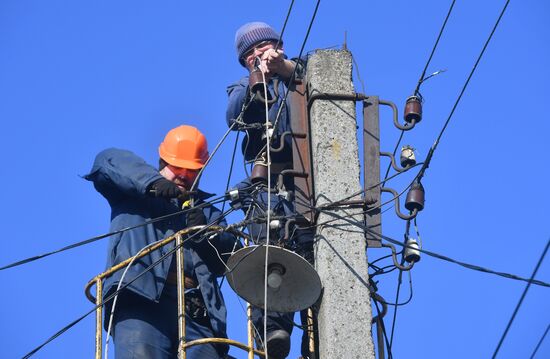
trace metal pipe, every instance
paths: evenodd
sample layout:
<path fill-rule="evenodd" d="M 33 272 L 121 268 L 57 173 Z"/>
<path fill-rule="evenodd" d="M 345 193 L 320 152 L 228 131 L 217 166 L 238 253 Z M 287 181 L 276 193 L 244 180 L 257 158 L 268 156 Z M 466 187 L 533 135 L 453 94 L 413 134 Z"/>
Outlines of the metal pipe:
<path fill-rule="evenodd" d="M 92 303 L 96 303 L 96 299 L 90 292 L 91 286 L 99 280 L 102 280 L 128 265 L 132 260 L 139 259 L 147 255 L 153 251 L 175 240 L 177 234 L 181 234 L 182 236 L 201 229 L 206 226 L 195 226 L 193 227 L 187 228 L 177 232 L 173 235 L 168 237 L 154 245 L 142 251 L 140 255 L 128 258 L 93 278 L 88 282 L 85 288 L 85 295 Z M 247 238 L 248 236 L 232 227 L 224 227 L 217 225 L 211 225 L 208 227 L 214 231 L 226 231 L 231 233 L 240 238 Z"/>
<path fill-rule="evenodd" d="M 278 176 L 277 185 L 277 189 L 281 191 L 283 190 L 284 176 L 286 175 L 290 175 L 294 177 L 307 178 L 309 174 L 299 171 L 298 171 L 291 169 L 288 169 L 281 171 Z"/>
<path fill-rule="evenodd" d="M 185 335 L 185 308 L 184 267 L 184 253 L 183 242 L 181 234 L 176 236 L 176 245 L 177 275 L 178 315 L 178 358 L 186 359 L 186 350 L 185 344 L 186 340 Z"/>
<path fill-rule="evenodd" d="M 388 106 L 392 108 L 393 114 L 393 118 L 394 126 L 399 129 L 404 131 L 408 131 L 413 129 L 414 128 L 416 123 L 417 123 L 415 119 L 411 119 L 410 126 L 404 126 L 400 124 L 399 125 L 398 116 L 398 111 L 397 107 L 393 102 L 379 99 L 380 104 Z"/>
<path fill-rule="evenodd" d="M 400 173 L 405 171 L 411 166 L 404 167 L 406 168 L 402 168 L 396 165 L 395 160 L 395 158 L 392 153 L 388 152 L 380 152 L 381 157 L 382 156 L 389 157 L 391 161 L 391 165 L 394 170 Z"/>
<path fill-rule="evenodd" d="M 270 151 L 273 153 L 281 152 L 283 150 L 285 142 L 285 138 L 288 136 L 291 136 L 295 138 L 306 138 L 307 136 L 306 134 L 302 133 L 294 133 L 290 131 L 285 131 L 280 137 L 279 143 L 280 141 L 280 146 L 276 148 L 270 147 Z"/>
<path fill-rule="evenodd" d="M 96 314 L 96 330 L 95 353 L 95 359 L 101 359 L 102 355 L 102 324 L 103 306 L 99 306 L 101 302 L 102 298 L 103 285 L 101 280 L 98 280 L 96 284 L 96 307 L 97 305 Z"/>
<path fill-rule="evenodd" d="M 102 359 L 102 327 L 103 307 L 101 306 L 103 298 L 103 285 L 102 280 L 117 271 L 123 268 L 136 259 L 142 258 L 151 252 L 175 240 L 176 242 L 183 243 L 182 236 L 201 229 L 206 226 L 194 226 L 177 232 L 173 235 L 168 237 L 156 244 L 142 251 L 139 255 L 133 256 L 91 279 L 87 284 L 85 288 L 85 293 L 87 298 L 98 307 L 96 310 L 96 324 L 95 359 Z M 254 354 L 261 355 L 265 354 L 261 351 L 254 349 L 252 341 L 251 311 L 250 306 L 247 312 L 249 327 L 249 339 L 248 346 L 236 341 L 223 338 L 211 338 L 199 339 L 185 344 L 185 305 L 181 306 L 180 303 L 185 303 L 184 285 L 178 285 L 178 321 L 181 318 L 183 325 L 179 326 L 184 329 L 180 333 L 180 344 L 178 348 L 179 357 L 185 359 L 185 352 L 186 348 L 191 346 L 212 343 L 224 343 L 245 350 L 249 352 L 249 359 L 254 359 Z M 211 225 L 210 228 L 216 231 L 227 231 L 241 238 L 244 238 L 247 244 L 249 236 L 233 228 L 229 228 L 215 225 Z M 182 254 L 181 261 L 181 271 L 178 270 L 178 283 L 184 283 L 184 263 Z M 96 287 L 96 294 L 95 298 L 90 292 L 91 288 L 95 283 Z M 183 313 L 180 313 L 180 308 L 183 308 Z M 177 249 L 181 248 L 183 253 L 183 245 Z"/>
<path fill-rule="evenodd" d="M 418 210 L 416 207 L 413 211 L 412 210 L 410 215 L 404 215 L 400 210 L 400 204 L 399 195 L 395 190 L 390 188 L 382 187 L 381 192 L 391 193 L 394 197 L 395 205 L 395 211 L 398 217 L 404 220 L 409 220 L 413 219 L 417 216 L 418 212 Z"/>
<path fill-rule="evenodd" d="M 415 262 L 413 260 L 409 266 L 404 266 L 400 264 L 399 263 L 397 260 L 395 247 L 391 244 L 389 244 L 383 243 L 382 246 L 384 247 L 391 248 L 392 254 L 392 258 L 395 266 L 399 269 L 403 271 L 408 271 L 412 269 L 414 265 Z"/>
<path fill-rule="evenodd" d="M 319 91 L 314 89 L 312 92 L 316 92 L 309 96 L 307 105 L 308 113 L 314 101 L 319 100 L 331 100 L 335 101 L 339 100 L 356 101 L 354 102 L 366 100 L 369 96 L 361 93 L 349 94 L 325 93 Z"/>
<path fill-rule="evenodd" d="M 316 353 L 315 352 L 315 343 L 314 328 L 314 324 L 313 311 L 311 308 L 307 308 L 307 324 L 308 328 L 309 346 L 309 350 L 310 354 Z"/>

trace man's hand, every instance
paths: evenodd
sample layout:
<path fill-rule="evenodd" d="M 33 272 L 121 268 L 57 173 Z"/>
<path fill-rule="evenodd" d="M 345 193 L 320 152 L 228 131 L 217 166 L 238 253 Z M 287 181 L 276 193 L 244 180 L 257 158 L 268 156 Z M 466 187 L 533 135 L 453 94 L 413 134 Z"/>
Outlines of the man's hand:
<path fill-rule="evenodd" d="M 176 198 L 182 196 L 184 193 L 175 183 L 164 178 L 162 178 L 152 183 L 150 187 L 150 191 L 154 193 L 155 197 L 170 198 Z"/>
<path fill-rule="evenodd" d="M 272 76 L 276 74 L 280 76 L 284 79 L 288 79 L 292 74 L 295 65 L 294 62 L 285 59 L 284 53 L 283 49 L 276 50 L 272 48 L 265 50 L 261 57 L 260 69 L 268 76 Z"/>
<path fill-rule="evenodd" d="M 186 213 L 187 222 L 187 226 L 190 227 L 207 224 L 206 223 L 206 218 L 201 208 L 193 208 Z"/>

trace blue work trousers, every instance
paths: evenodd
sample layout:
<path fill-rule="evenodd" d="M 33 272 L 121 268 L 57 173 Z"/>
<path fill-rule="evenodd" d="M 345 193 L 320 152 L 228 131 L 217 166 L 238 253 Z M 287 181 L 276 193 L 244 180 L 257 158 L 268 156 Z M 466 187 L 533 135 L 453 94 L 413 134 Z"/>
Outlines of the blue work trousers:
<path fill-rule="evenodd" d="M 113 337 L 115 348 L 115 358 L 120 359 L 176 359 L 178 350 L 177 298 L 177 290 L 175 286 L 167 285 L 159 303 L 153 302 L 132 293 L 122 294 L 115 309 Z M 186 350 L 188 359 L 221 359 L 225 357 L 223 348 L 217 347 L 213 344 L 192 346 Z M 186 342 L 201 338 L 215 337 L 208 323 L 198 323 L 186 314 Z"/>

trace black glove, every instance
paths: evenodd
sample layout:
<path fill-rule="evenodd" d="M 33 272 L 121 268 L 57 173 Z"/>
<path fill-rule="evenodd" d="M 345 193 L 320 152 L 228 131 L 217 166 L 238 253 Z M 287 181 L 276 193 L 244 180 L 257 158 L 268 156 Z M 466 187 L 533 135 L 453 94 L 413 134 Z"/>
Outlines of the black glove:
<path fill-rule="evenodd" d="M 152 192 L 155 197 L 171 198 L 175 198 L 180 196 L 184 193 L 180 189 L 175 183 L 168 180 L 164 178 L 162 178 L 152 183 L 150 187 L 150 192 Z"/>
<path fill-rule="evenodd" d="M 206 223 L 206 218 L 201 208 L 193 208 L 186 213 L 187 222 L 187 226 L 190 227 L 207 224 Z"/>

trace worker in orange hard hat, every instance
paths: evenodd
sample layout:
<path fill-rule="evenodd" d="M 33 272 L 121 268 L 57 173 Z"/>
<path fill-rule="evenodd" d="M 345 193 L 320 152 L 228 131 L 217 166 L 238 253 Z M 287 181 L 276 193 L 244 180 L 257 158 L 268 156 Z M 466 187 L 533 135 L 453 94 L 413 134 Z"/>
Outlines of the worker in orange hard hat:
<path fill-rule="evenodd" d="M 117 233 L 110 237 L 107 264 L 107 269 L 137 254 L 140 250 L 185 228 L 213 223 L 224 226 L 226 223 L 219 210 L 205 201 L 211 195 L 196 189 L 195 207 L 182 212 L 182 204 L 191 195 L 190 191 L 200 171 L 205 165 L 208 158 L 207 142 L 205 136 L 193 126 L 179 126 L 169 131 L 159 147 L 159 166 L 158 170 L 130 151 L 112 148 L 102 151 L 97 155 L 91 171 L 85 178 L 93 182 L 94 186 L 107 200 L 111 207 L 111 232 Z M 107 331 L 111 325 L 117 359 L 136 358 L 167 359 L 177 357 L 178 342 L 177 293 L 176 261 L 173 254 L 162 258 L 175 247 L 173 242 L 154 251 L 132 264 L 124 275 L 119 270 L 104 281 L 104 300 L 117 291 L 117 287 L 127 287 L 118 294 L 116 306 L 110 301 L 106 302 L 104 326 Z M 210 337 L 226 337 L 226 311 L 222 295 L 216 279 L 224 273 L 226 258 L 218 253 L 227 253 L 241 246 L 235 237 L 228 233 L 220 233 L 212 237 L 210 232 L 207 238 L 198 237 L 186 242 L 184 249 L 184 274 L 186 323 L 185 334 L 187 341 Z M 228 346 L 220 344 L 207 344 L 190 347 L 186 350 L 188 359 L 218 359 L 227 358 Z M 160 221 L 151 221 L 160 217 Z"/>
<path fill-rule="evenodd" d="M 164 140 L 159 146 L 160 166 L 161 173 L 167 180 L 172 181 L 178 185 L 181 190 L 190 190 L 200 170 L 204 165 L 208 158 L 207 141 L 203 134 L 194 127 L 182 125 L 169 131 Z"/>

